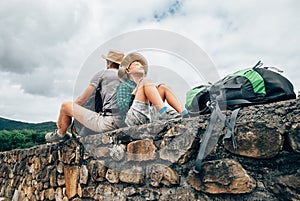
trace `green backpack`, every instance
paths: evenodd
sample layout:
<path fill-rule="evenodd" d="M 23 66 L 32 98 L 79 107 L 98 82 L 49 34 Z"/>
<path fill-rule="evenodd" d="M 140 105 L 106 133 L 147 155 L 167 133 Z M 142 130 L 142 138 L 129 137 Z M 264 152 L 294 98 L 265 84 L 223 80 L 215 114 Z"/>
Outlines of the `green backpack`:
<path fill-rule="evenodd" d="M 259 67 L 263 64 L 259 61 L 254 67 L 244 69 L 232 74 L 209 86 L 207 85 L 200 85 L 187 92 L 186 97 L 186 103 L 185 105 L 191 115 L 205 114 L 211 112 L 207 104 L 218 97 L 218 103 L 224 107 L 221 109 L 228 109 L 232 110 L 240 107 L 257 104 L 269 103 L 277 101 L 287 100 L 296 98 L 293 86 L 289 80 L 280 74 L 269 69 L 275 67 Z"/>

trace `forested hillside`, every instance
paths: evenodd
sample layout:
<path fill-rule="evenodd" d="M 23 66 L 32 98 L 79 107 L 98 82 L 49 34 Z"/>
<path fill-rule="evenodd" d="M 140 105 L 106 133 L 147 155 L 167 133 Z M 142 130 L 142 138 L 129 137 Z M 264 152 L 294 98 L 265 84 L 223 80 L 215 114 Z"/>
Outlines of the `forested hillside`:
<path fill-rule="evenodd" d="M 0 117 L 0 131 L 3 130 L 11 131 L 12 130 L 19 130 L 26 129 L 38 131 L 52 130 L 55 129 L 55 122 L 51 122 L 35 123 L 28 123 L 17 121 L 7 119 L 3 118 Z"/>
<path fill-rule="evenodd" d="M 56 127 L 55 123 L 53 122 L 35 123 L 27 123 L 18 121 L 10 120 L 3 118 L 0 117 L 0 151 L 5 151 L 15 149 L 29 148 L 30 147 L 41 144 L 45 143 L 44 135 L 45 137 L 46 132 L 53 131 Z"/>

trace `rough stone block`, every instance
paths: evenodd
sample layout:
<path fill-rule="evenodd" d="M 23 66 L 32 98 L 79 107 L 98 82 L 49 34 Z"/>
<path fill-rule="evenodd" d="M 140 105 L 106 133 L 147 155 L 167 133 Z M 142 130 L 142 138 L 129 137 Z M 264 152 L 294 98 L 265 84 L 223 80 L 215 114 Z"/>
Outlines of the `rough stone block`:
<path fill-rule="evenodd" d="M 277 195 L 284 195 L 286 201 L 287 200 L 300 200 L 300 196 L 299 192 L 300 188 L 300 173 L 299 169 L 296 173 L 287 175 L 281 175 L 277 177 L 273 177 L 271 181 L 268 182 L 269 189 Z"/>
<path fill-rule="evenodd" d="M 282 150 L 284 139 L 282 135 L 275 128 L 271 128 L 267 127 L 265 123 L 255 122 L 254 123 L 240 124 L 242 125 L 237 124 L 235 133 L 237 145 L 237 149 L 233 148 L 231 139 L 225 139 L 223 142 L 225 148 L 232 153 L 243 156 L 254 158 L 271 158 L 275 156 Z"/>
<path fill-rule="evenodd" d="M 58 186 L 62 186 L 65 185 L 65 181 L 64 176 L 59 174 L 58 176 L 57 174 L 57 182 Z"/>
<path fill-rule="evenodd" d="M 131 168 L 121 171 L 119 177 L 120 181 L 125 182 L 123 183 L 139 184 L 143 183 L 144 179 L 143 169 L 140 167 L 135 166 Z"/>
<path fill-rule="evenodd" d="M 97 160 L 93 160 L 88 164 L 88 168 L 89 174 L 90 174 L 92 179 L 95 181 L 102 181 L 104 180 L 107 168 L 105 165 L 105 163 L 106 162 Z"/>
<path fill-rule="evenodd" d="M 161 143 L 160 148 L 160 158 L 164 160 L 166 160 L 172 163 L 177 163 L 182 164 L 186 162 L 189 158 L 192 152 L 192 149 L 196 142 L 195 141 L 195 132 L 191 126 L 191 128 L 187 128 L 187 127 L 181 124 L 175 126 L 168 130 Z"/>
<path fill-rule="evenodd" d="M 55 192 L 55 200 L 57 201 L 61 201 L 63 198 L 63 189 L 61 188 L 57 188 Z"/>
<path fill-rule="evenodd" d="M 109 157 L 110 151 L 111 150 L 107 147 L 96 147 L 95 149 L 94 147 L 94 152 L 91 154 L 97 158 L 100 158 Z"/>
<path fill-rule="evenodd" d="M 82 184 L 87 184 L 88 178 L 88 167 L 87 169 L 86 165 L 82 165 L 80 168 L 80 179 L 79 183 Z"/>
<path fill-rule="evenodd" d="M 119 172 L 113 169 L 108 169 L 106 173 L 106 176 L 105 176 L 107 180 L 111 183 L 118 183 L 119 181 Z"/>
<path fill-rule="evenodd" d="M 179 184 L 179 177 L 177 173 L 169 167 L 165 165 L 161 164 L 155 164 L 147 167 L 147 176 L 148 176 L 150 180 L 150 184 L 155 187 L 157 187 L 161 184 L 163 184 L 167 186 L 176 185 L 174 184 Z"/>
<path fill-rule="evenodd" d="M 113 145 L 112 148 L 109 149 L 109 154 L 112 159 L 116 161 L 120 161 L 123 160 L 124 156 L 125 158 L 125 149 L 126 149 L 125 145 L 119 144 L 121 145 Z"/>
<path fill-rule="evenodd" d="M 77 187 L 79 172 L 79 168 L 78 166 L 75 166 L 71 167 L 64 167 L 64 174 L 66 189 L 66 194 L 69 199 L 73 197 L 77 194 Z"/>
<path fill-rule="evenodd" d="M 300 153 L 300 123 L 293 123 L 291 127 L 291 131 L 288 135 L 288 141 L 291 147 L 296 153 Z"/>
<path fill-rule="evenodd" d="M 90 198 L 94 196 L 95 194 L 95 188 L 93 187 L 86 187 L 82 188 L 82 196 L 85 197 L 89 197 Z"/>
<path fill-rule="evenodd" d="M 256 187 L 256 181 L 250 176 L 248 174 L 244 168 L 237 162 L 233 160 L 227 159 L 219 160 L 211 161 L 203 163 L 201 171 L 199 174 L 196 174 L 191 170 L 188 177 L 188 181 L 192 187 L 199 191 L 212 194 L 221 194 L 225 193 L 230 194 L 240 194 L 249 193 L 253 191 Z"/>
<path fill-rule="evenodd" d="M 143 161 L 154 160 L 156 157 L 156 148 L 154 144 L 152 139 L 147 139 L 143 140 L 139 140 L 129 143 L 127 149 L 128 157 L 128 161 Z"/>
<path fill-rule="evenodd" d="M 86 144 L 93 144 L 98 145 L 102 144 L 102 140 L 100 139 L 102 139 L 102 135 L 100 134 L 96 134 L 94 135 L 87 135 L 84 139 L 83 143 Z"/>
<path fill-rule="evenodd" d="M 58 170 L 54 169 L 51 171 L 50 178 L 50 186 L 55 187 L 57 186 L 57 171 Z"/>
<path fill-rule="evenodd" d="M 45 190 L 45 198 L 47 198 L 49 200 L 55 200 L 55 192 L 53 188 L 52 188 Z"/>

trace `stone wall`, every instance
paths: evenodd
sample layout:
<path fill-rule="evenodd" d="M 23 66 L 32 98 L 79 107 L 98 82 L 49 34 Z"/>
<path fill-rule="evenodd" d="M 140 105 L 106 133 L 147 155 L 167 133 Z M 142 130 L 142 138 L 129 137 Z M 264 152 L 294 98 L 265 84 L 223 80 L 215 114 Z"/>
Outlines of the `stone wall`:
<path fill-rule="evenodd" d="M 235 130 L 238 149 L 233 149 L 231 140 L 221 137 L 217 145 L 205 159 L 199 174 L 194 173 L 194 162 L 208 122 L 209 115 L 150 124 L 137 127 L 125 128 L 102 134 L 91 135 L 84 138 L 70 139 L 63 142 L 44 145 L 22 150 L 16 150 L 0 153 L 0 197 L 7 197 L 13 200 L 70 200 L 74 201 L 85 200 L 228 200 L 300 200 L 300 100 L 289 101 L 248 107 L 243 109 L 239 112 Z"/>

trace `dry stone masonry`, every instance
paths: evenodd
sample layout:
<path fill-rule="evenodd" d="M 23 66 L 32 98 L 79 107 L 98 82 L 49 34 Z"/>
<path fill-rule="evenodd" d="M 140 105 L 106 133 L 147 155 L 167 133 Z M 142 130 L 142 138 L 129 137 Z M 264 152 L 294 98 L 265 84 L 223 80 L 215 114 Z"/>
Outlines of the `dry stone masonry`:
<path fill-rule="evenodd" d="M 238 149 L 233 149 L 231 140 L 220 138 L 218 144 L 205 159 L 199 174 L 193 172 L 195 159 L 209 119 L 209 115 L 205 115 L 187 119 L 178 119 L 165 122 L 159 122 L 136 127 L 124 128 L 102 134 L 90 135 L 84 138 L 70 139 L 66 141 L 38 146 L 29 149 L 8 151 L 0 153 L 0 196 L 17 201 L 55 200 L 60 201 L 103 200 L 169 200 L 234 200 L 300 200 L 300 100 L 296 100 L 253 106 L 242 109 L 239 113 L 235 130 Z M 230 111 L 225 112 L 230 116 Z"/>

